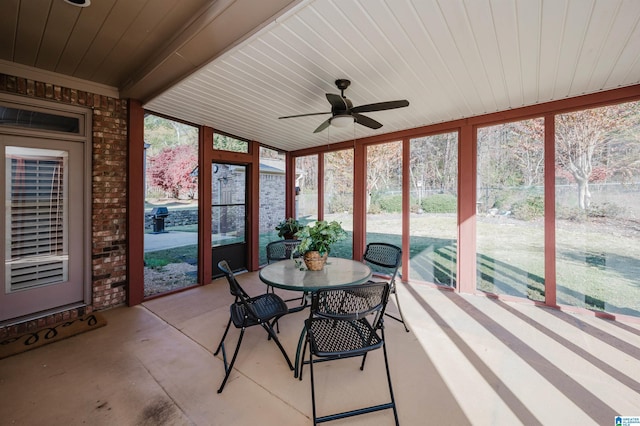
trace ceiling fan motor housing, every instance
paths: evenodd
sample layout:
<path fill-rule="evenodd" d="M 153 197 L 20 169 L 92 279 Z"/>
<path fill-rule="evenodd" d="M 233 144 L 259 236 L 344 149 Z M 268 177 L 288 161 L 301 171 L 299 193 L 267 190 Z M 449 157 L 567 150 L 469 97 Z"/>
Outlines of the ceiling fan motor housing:
<path fill-rule="evenodd" d="M 347 89 L 350 85 L 351 84 L 350 80 L 346 79 L 337 79 L 335 82 L 335 84 L 339 90 L 343 91 Z"/>

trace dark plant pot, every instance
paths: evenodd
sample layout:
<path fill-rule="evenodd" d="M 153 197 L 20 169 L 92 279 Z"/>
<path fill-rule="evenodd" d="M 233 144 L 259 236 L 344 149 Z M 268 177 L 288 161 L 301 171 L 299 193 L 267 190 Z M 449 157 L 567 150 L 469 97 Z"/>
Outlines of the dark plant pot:
<path fill-rule="evenodd" d="M 322 270 L 325 264 L 326 260 L 328 256 L 328 253 L 325 253 L 322 257 L 318 251 L 309 251 L 304 254 L 303 259 L 308 270 L 314 271 L 318 271 Z"/>
<path fill-rule="evenodd" d="M 283 238 L 286 240 L 294 240 L 295 238 L 295 233 L 287 233 L 283 235 Z"/>

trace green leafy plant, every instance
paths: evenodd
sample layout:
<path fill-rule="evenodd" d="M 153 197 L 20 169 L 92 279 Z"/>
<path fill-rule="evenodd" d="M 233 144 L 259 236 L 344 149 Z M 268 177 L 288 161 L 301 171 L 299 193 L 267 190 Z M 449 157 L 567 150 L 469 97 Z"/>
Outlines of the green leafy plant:
<path fill-rule="evenodd" d="M 301 240 L 296 252 L 303 254 L 309 251 L 317 251 L 322 255 L 330 252 L 331 245 L 346 238 L 348 234 L 344 230 L 339 222 L 335 221 L 328 222 L 326 221 L 316 221 L 316 222 L 305 226 L 297 233 L 297 237 Z"/>
<path fill-rule="evenodd" d="M 279 223 L 275 228 L 278 232 L 278 237 L 292 237 L 302 229 L 303 227 L 297 219 L 293 218 L 287 218 Z"/>

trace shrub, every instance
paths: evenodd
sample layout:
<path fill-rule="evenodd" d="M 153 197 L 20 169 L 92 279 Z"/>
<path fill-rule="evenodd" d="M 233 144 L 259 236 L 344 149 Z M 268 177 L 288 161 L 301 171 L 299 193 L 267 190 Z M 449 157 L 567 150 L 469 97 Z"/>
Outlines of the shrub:
<path fill-rule="evenodd" d="M 588 217 L 607 218 L 613 218 L 619 216 L 622 212 L 623 214 L 625 209 L 613 203 L 605 202 L 601 204 L 592 203 L 587 212 Z"/>
<path fill-rule="evenodd" d="M 583 222 L 586 218 L 585 211 L 577 207 L 563 206 L 556 206 L 556 218 L 570 221 L 575 222 Z"/>
<path fill-rule="evenodd" d="M 145 266 L 151 268 L 155 269 L 159 269 L 169 264 L 170 262 L 166 259 L 148 258 L 150 259 L 145 259 Z"/>
<path fill-rule="evenodd" d="M 456 213 L 457 209 L 457 198 L 450 194 L 434 194 L 423 199 L 421 205 L 424 212 L 429 213 Z"/>
<path fill-rule="evenodd" d="M 371 202 L 368 208 L 368 211 L 366 211 L 370 214 L 378 214 L 382 213 L 381 205 L 376 202 Z"/>
<path fill-rule="evenodd" d="M 544 216 L 544 197 L 539 195 L 531 195 L 523 200 L 515 202 L 512 207 L 512 212 L 515 218 L 522 220 L 533 220 Z"/>
<path fill-rule="evenodd" d="M 383 212 L 388 213 L 395 213 L 402 212 L 402 195 L 390 195 L 388 196 L 380 197 L 378 200 L 378 204 Z"/>
<path fill-rule="evenodd" d="M 353 195 L 349 193 L 336 193 L 328 202 L 328 209 L 329 213 L 341 213 L 345 212 L 352 213 Z"/>
<path fill-rule="evenodd" d="M 563 206 L 556 208 L 556 218 L 578 222 L 582 222 L 590 218 L 614 218 L 626 214 L 626 208 L 610 202 L 605 202 L 600 204 L 593 203 L 586 211 L 577 207 L 571 207 Z"/>
<path fill-rule="evenodd" d="M 518 198 L 517 193 L 511 190 L 506 189 L 502 189 L 496 191 L 493 195 L 495 199 L 489 206 L 496 209 L 501 210 L 511 210 L 513 207 L 514 199 Z"/>

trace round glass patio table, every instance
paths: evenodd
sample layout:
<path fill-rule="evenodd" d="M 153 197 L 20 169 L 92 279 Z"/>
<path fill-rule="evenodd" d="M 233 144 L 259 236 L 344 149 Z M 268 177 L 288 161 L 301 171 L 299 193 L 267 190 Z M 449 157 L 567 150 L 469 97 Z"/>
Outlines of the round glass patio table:
<path fill-rule="evenodd" d="M 295 291 L 312 292 L 332 286 L 358 285 L 366 282 L 371 276 L 371 269 L 364 263 L 348 259 L 329 257 L 323 269 L 319 271 L 313 271 L 307 270 L 302 259 L 288 259 L 270 264 L 261 269 L 259 273 L 260 279 L 267 284 L 277 288 Z"/>
<path fill-rule="evenodd" d="M 348 259 L 329 257 L 321 271 L 311 271 L 306 268 L 302 259 L 287 259 L 270 264 L 261 269 L 259 273 L 260 279 L 267 284 L 277 288 L 294 291 L 300 291 L 306 294 L 329 287 L 338 286 L 360 285 L 368 281 L 371 276 L 371 269 L 364 263 Z M 300 352 L 305 334 L 304 326 L 299 340 L 296 352 L 294 377 L 298 377 Z M 308 307 L 308 299 L 303 296 L 303 304 L 296 308 L 290 309 L 289 312 L 296 312 Z"/>

